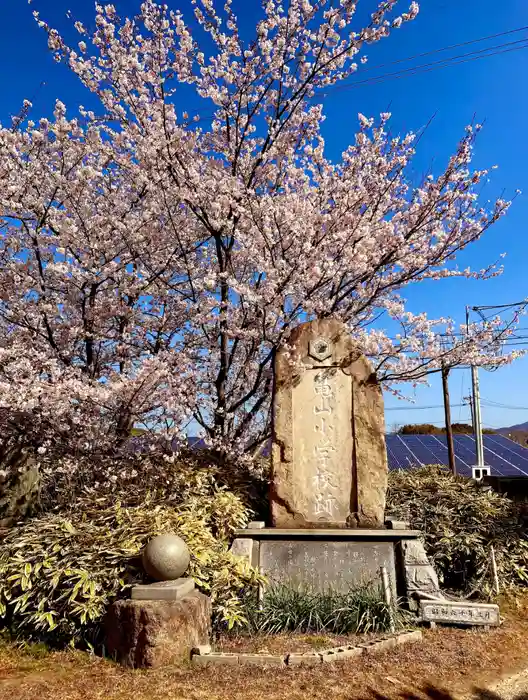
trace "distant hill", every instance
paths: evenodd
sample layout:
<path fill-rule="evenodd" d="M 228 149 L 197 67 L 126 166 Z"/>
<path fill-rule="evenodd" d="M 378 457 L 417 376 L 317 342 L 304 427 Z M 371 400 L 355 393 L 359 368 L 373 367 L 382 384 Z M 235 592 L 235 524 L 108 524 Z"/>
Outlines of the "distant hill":
<path fill-rule="evenodd" d="M 501 428 L 496 431 L 501 434 L 516 442 L 524 447 L 528 447 L 528 422 L 523 422 L 525 423 L 514 425 L 515 426 Z"/>
<path fill-rule="evenodd" d="M 441 427 L 428 424 L 410 424 L 399 427 L 398 434 L 403 435 L 411 435 L 416 434 L 423 435 L 430 434 L 439 435 L 447 433 L 445 427 Z M 460 423 L 453 423 L 451 426 L 452 432 L 456 434 L 473 434 L 473 428 L 470 424 Z M 482 433 L 489 434 L 496 432 L 490 429 L 484 428 Z"/>
<path fill-rule="evenodd" d="M 506 434 L 510 432 L 527 431 L 528 433 L 528 421 L 523 423 L 508 427 L 500 428 L 496 431 L 502 434 Z"/>

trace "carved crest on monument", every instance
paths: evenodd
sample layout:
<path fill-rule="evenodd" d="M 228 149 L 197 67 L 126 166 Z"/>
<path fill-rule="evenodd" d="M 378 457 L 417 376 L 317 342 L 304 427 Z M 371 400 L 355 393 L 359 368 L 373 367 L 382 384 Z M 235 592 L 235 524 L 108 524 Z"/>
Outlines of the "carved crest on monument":
<path fill-rule="evenodd" d="M 323 362 L 332 357 L 333 351 L 333 346 L 332 341 L 322 336 L 310 341 L 308 345 L 310 357 L 318 361 Z"/>

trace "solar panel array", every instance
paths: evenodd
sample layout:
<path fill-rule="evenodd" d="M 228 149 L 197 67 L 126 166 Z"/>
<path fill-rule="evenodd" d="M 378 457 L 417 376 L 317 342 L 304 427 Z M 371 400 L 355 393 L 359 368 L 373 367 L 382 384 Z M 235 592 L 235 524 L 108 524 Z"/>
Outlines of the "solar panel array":
<path fill-rule="evenodd" d="M 445 435 L 386 435 L 386 441 L 389 469 L 406 469 L 428 465 L 448 465 L 448 453 Z M 528 477 L 528 449 L 499 434 L 484 435 L 484 465 L 490 467 L 491 475 L 502 477 Z M 472 477 L 472 468 L 476 465 L 476 456 L 475 441 L 473 435 L 454 435 L 454 447 L 457 472 L 463 476 Z M 198 448 L 204 445 L 203 440 L 190 437 L 190 445 Z M 262 456 L 268 457 L 270 453 L 269 441 L 262 450 Z"/>
<path fill-rule="evenodd" d="M 386 439 L 389 469 L 405 469 L 433 464 L 448 465 L 448 455 L 445 435 L 388 435 Z M 490 467 L 491 475 L 501 477 L 528 477 L 528 449 L 505 437 L 497 434 L 483 435 L 484 443 L 484 459 L 485 465 Z M 454 447 L 457 472 L 461 475 L 471 477 L 473 468 L 476 464 L 475 438 L 471 435 L 454 435 Z"/>

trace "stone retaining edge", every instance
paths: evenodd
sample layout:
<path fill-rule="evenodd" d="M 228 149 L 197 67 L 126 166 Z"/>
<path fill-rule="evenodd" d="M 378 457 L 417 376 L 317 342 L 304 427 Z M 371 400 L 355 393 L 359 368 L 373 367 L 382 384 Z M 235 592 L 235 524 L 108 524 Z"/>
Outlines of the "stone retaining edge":
<path fill-rule="evenodd" d="M 275 666 L 280 667 L 306 665 L 311 666 L 342 661 L 365 654 L 377 653 L 403 644 L 421 641 L 423 636 L 421 630 L 405 630 L 401 632 L 384 636 L 355 645 L 336 647 L 318 652 L 294 653 L 287 653 L 280 655 L 244 653 L 212 652 L 209 647 L 199 647 L 192 649 L 191 658 L 192 663 L 200 665 L 214 664 L 237 665 L 255 665 L 264 667 Z"/>

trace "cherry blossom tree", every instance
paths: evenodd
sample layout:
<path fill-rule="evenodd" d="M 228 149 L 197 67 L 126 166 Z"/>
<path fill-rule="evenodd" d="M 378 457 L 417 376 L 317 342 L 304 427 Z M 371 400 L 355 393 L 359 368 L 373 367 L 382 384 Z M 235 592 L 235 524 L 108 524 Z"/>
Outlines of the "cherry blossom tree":
<path fill-rule="evenodd" d="M 317 316 L 342 319 L 376 365 L 379 377 L 396 390 L 399 381 L 418 381 L 445 363 L 509 361 L 513 356 L 498 356 L 497 340 L 509 331 L 496 320 L 461 333 L 449 319 L 430 319 L 407 309 L 401 291 L 411 283 L 450 277 L 487 278 L 501 271 L 494 266 L 478 271 L 457 268 L 456 255 L 479 238 L 507 209 L 510 203 L 500 199 L 486 209 L 478 203 L 477 186 L 489 172 L 469 166 L 478 125 L 468 127 L 446 167 L 414 187 L 406 174 L 418 139 L 413 132 L 402 137 L 388 134 L 389 113 L 374 120 L 361 115 L 356 135 L 337 163 L 327 157 L 321 128 L 324 116 L 320 93 L 360 71 L 366 48 L 417 17 L 417 3 L 400 12 L 397 0 L 382 0 L 365 28 L 356 27 L 356 0 L 264 0 L 253 37 L 244 38 L 231 1 L 193 0 L 194 17 L 147 0 L 135 19 L 121 19 L 112 5 L 97 5 L 93 30 L 75 21 L 79 44 L 70 44 L 34 12 L 58 61 L 64 61 L 102 105 L 97 114 L 82 107 L 74 117 L 59 100 L 52 119 L 18 121 L 0 131 L 1 300 L 0 405 L 9 416 L 31 416 L 33 444 L 104 445 L 113 449 L 127 438 L 133 425 L 142 425 L 156 435 L 177 436 L 189 420 L 199 425 L 208 438 L 228 447 L 252 448 L 268 433 L 273 354 L 296 324 Z M 396 340 L 382 330 L 381 316 L 401 324 Z M 193 115 L 189 103 L 202 105 Z"/>

